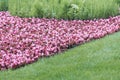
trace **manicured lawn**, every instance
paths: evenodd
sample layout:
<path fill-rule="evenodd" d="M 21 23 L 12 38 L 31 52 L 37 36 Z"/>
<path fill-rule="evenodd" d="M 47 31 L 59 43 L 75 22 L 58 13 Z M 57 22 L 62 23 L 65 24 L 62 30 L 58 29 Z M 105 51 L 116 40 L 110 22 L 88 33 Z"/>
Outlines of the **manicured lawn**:
<path fill-rule="evenodd" d="M 117 32 L 117 33 L 107 36 L 104 38 L 87 43 L 71 49 L 67 51 L 63 52 L 63 54 L 59 54 L 49 58 L 44 58 L 32 64 L 20 68 L 15 70 L 1 71 L 0 72 L 0 80 L 119 80 L 120 78 L 120 32 Z"/>

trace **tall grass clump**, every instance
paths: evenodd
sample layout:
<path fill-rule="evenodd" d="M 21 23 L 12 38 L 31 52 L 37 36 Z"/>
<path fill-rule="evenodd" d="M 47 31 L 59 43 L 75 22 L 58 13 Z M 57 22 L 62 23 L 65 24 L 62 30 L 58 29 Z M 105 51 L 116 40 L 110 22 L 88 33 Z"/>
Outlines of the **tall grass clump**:
<path fill-rule="evenodd" d="M 113 0 L 86 0 L 85 3 L 85 4 L 80 14 L 82 16 L 79 16 L 83 18 L 81 19 L 87 19 L 102 18 L 106 18 L 110 16 L 114 16 L 118 14 L 118 9 L 119 7 L 117 3 Z"/>
<path fill-rule="evenodd" d="M 118 4 L 120 7 L 120 0 L 115 0 Z"/>
<path fill-rule="evenodd" d="M 110 16 L 113 16 L 118 15 L 118 9 L 119 7 L 115 0 L 9 0 L 9 10 L 11 13 L 11 14 L 23 17 L 32 17 L 49 18 L 66 19 L 71 19 L 69 20 L 76 19 L 87 19 L 102 18 L 106 18 Z"/>
<path fill-rule="evenodd" d="M 8 0 L 0 0 L 0 11 L 7 11 L 8 9 Z"/>
<path fill-rule="evenodd" d="M 30 10 L 31 12 L 32 3 L 35 1 L 33 0 L 9 0 L 9 10 L 12 15 L 16 15 L 22 17 L 30 17 L 30 12 L 31 14 Z"/>

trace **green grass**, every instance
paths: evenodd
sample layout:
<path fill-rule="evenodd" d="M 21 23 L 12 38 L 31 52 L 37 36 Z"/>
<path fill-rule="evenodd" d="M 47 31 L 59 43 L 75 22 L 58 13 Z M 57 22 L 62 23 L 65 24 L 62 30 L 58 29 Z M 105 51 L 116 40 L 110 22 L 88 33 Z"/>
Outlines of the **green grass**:
<path fill-rule="evenodd" d="M 1 71 L 0 74 L 0 80 L 120 80 L 120 32 L 117 32 L 117 33 L 107 36 L 101 39 L 89 42 L 79 46 L 71 49 L 67 51 L 63 52 L 63 54 L 59 54 L 49 58 L 43 58 L 36 62 L 32 64 L 20 68 L 15 70 Z"/>
<path fill-rule="evenodd" d="M 116 1 L 119 5 L 120 7 L 120 0 L 116 0 Z"/>
<path fill-rule="evenodd" d="M 113 0 L 9 0 L 9 9 L 8 9 L 11 13 L 12 15 L 16 15 L 22 17 L 37 17 L 44 18 L 42 17 L 49 18 L 66 19 L 87 19 L 102 18 L 106 18 L 110 16 L 113 16 L 118 15 L 118 7 L 119 7 L 117 3 L 119 1 Z"/>
<path fill-rule="evenodd" d="M 8 9 L 8 0 L 0 0 L 0 11 L 7 11 Z"/>
<path fill-rule="evenodd" d="M 103 18 L 108 18 L 110 16 L 115 16 L 119 14 L 119 10 L 118 9 L 120 4 L 120 0 L 0 0 L 0 11 L 8 11 L 13 15 L 19 16 L 22 17 L 32 17 L 49 18 L 66 19 L 86 19 Z"/>

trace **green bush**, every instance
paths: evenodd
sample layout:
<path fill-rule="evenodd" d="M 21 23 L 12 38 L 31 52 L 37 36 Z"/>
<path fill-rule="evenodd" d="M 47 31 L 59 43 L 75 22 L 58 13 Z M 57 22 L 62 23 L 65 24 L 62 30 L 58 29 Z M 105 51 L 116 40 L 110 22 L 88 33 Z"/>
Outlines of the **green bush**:
<path fill-rule="evenodd" d="M 119 8 L 117 4 L 114 0 L 89 0 L 85 1 L 85 4 L 82 11 L 84 13 L 80 16 L 84 17 L 81 19 L 87 19 L 102 18 L 106 18 L 110 16 L 114 16 L 118 14 L 118 8 Z"/>
<path fill-rule="evenodd" d="M 120 7 L 120 0 L 115 0 L 118 4 Z"/>
<path fill-rule="evenodd" d="M 8 9 L 8 0 L 0 0 L 0 11 L 7 11 Z"/>
<path fill-rule="evenodd" d="M 30 17 L 30 12 L 31 14 L 30 10 L 31 12 L 32 2 L 33 1 L 35 0 L 32 0 L 28 1 L 30 0 L 9 0 L 9 10 L 12 15 L 16 15 L 22 17 Z"/>
<path fill-rule="evenodd" d="M 23 17 L 38 17 L 43 18 L 43 17 L 47 18 L 68 19 L 87 19 L 102 18 L 106 18 L 110 16 L 113 16 L 118 15 L 118 9 L 119 7 L 115 0 L 9 0 L 9 10 L 11 13 L 11 14 Z"/>

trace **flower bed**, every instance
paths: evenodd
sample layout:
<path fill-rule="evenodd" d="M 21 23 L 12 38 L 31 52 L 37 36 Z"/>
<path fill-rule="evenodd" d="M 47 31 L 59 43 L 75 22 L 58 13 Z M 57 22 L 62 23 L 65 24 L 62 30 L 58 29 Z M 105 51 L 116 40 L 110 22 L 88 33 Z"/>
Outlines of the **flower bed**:
<path fill-rule="evenodd" d="M 77 45 L 84 43 L 93 39 L 98 39 L 105 36 L 105 35 L 113 33 L 119 30 L 120 28 L 120 16 L 112 17 L 108 18 L 110 19 L 89 20 L 83 20 L 85 21 L 79 20 L 73 20 L 69 21 L 52 19 L 48 19 L 30 18 L 21 18 L 16 16 L 12 16 L 8 13 L 10 12 L 0 12 L 0 70 L 9 69 L 9 68 L 12 69 L 22 66 L 26 64 L 29 64 L 37 60 L 41 57 L 54 55 L 55 54 L 72 47 L 72 46 Z"/>

